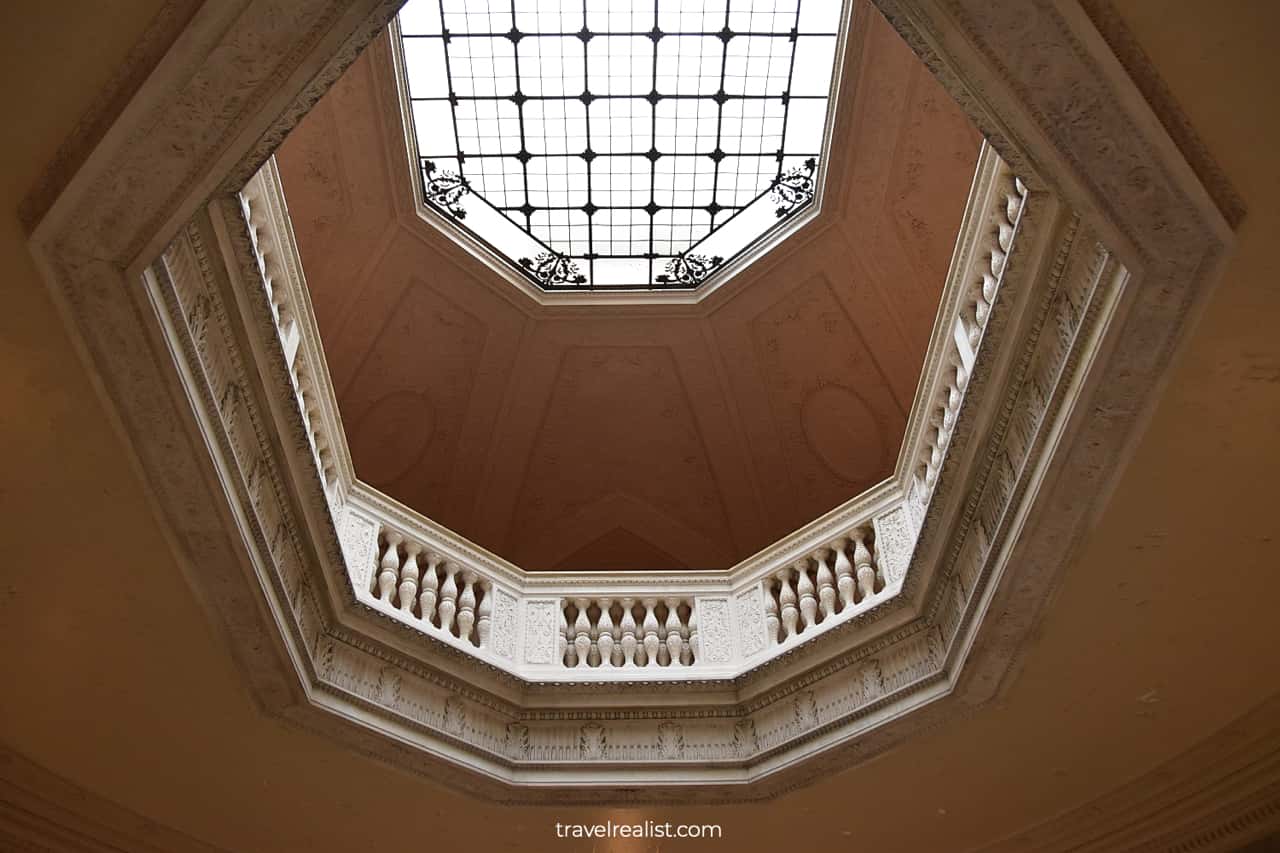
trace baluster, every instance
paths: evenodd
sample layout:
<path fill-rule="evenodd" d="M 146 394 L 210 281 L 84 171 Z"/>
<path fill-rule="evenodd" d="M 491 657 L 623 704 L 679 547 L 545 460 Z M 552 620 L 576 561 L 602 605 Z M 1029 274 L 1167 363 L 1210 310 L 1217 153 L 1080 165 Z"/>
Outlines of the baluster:
<path fill-rule="evenodd" d="M 849 540 L 843 537 L 834 542 L 835 558 L 835 567 L 842 612 L 854 604 L 854 598 L 855 582 L 853 576 L 853 569 L 845 550 Z"/>
<path fill-rule="evenodd" d="M 638 642 L 636 634 L 636 625 L 633 612 L 634 604 L 634 598 L 622 598 L 621 603 L 623 611 L 620 625 L 621 629 L 621 640 L 623 667 L 631 667 L 635 665 L 635 656 Z"/>
<path fill-rule="evenodd" d="M 579 598 L 574 600 L 577 613 L 575 624 L 575 635 L 574 644 L 577 658 L 576 666 L 580 668 L 588 666 L 591 647 L 591 627 L 587 612 L 588 603 L 586 599 Z"/>
<path fill-rule="evenodd" d="M 990 268 L 992 273 L 998 277 L 1002 274 L 1007 257 L 1007 252 L 1000 248 L 997 242 L 997 246 L 992 247 L 990 254 Z"/>
<path fill-rule="evenodd" d="M 796 636 L 798 615 L 797 600 L 796 594 L 791 584 L 789 567 L 778 571 L 775 576 L 780 581 L 779 599 L 781 610 L 781 618 L 785 633 L 784 642 Z"/>
<path fill-rule="evenodd" d="M 470 641 L 475 619 L 476 597 L 474 586 L 477 575 L 471 569 L 464 569 L 461 573 L 463 581 L 463 588 L 458 600 L 458 611 L 457 615 L 458 633 L 459 638 L 465 641 Z"/>
<path fill-rule="evenodd" d="M 1024 182 L 1018 177 L 1014 176 L 1013 182 L 1014 186 L 1014 190 L 1006 196 L 1006 202 L 1007 206 L 1006 210 L 1008 218 L 1011 222 L 1016 221 L 1023 205 L 1024 205 L 1027 192 L 1027 188 Z"/>
<path fill-rule="evenodd" d="M 690 610 L 686 628 L 688 633 L 686 642 L 687 660 L 681 660 L 686 665 L 692 665 L 697 662 L 700 656 L 700 642 L 698 629 L 696 605 L 696 600 L 690 603 Z"/>
<path fill-rule="evenodd" d="M 1010 250 L 1012 245 L 1014 232 L 1014 227 L 1011 221 L 998 222 L 997 242 L 1002 251 L 1007 254 Z M 1011 203 L 1012 197 L 1007 195 L 1006 199 L 1007 209 L 1012 207 Z M 1014 217 L 1009 217 L 1010 220 L 1016 218 L 1016 213 Z"/>
<path fill-rule="evenodd" d="M 647 598 L 642 600 L 645 611 L 643 622 L 643 646 L 645 657 L 645 667 L 658 666 L 658 654 L 660 643 L 658 634 L 659 626 L 655 611 L 657 600 L 652 598 Z"/>
<path fill-rule="evenodd" d="M 401 535 L 393 531 L 388 531 L 385 536 L 386 546 L 380 565 L 380 572 L 378 577 L 379 589 L 379 599 L 391 605 L 391 598 L 397 583 L 400 563 L 398 551 L 398 547 L 402 539 Z"/>
<path fill-rule="evenodd" d="M 570 628 L 567 621 L 566 610 L 567 605 L 561 601 L 558 609 L 558 635 L 557 639 L 558 655 L 563 665 L 568 666 L 572 665 L 569 661 L 569 655 L 574 653 L 569 641 Z"/>
<path fill-rule="evenodd" d="M 455 577 L 458 567 L 451 560 L 444 563 L 446 577 L 440 589 L 440 598 L 438 606 L 440 621 L 440 628 L 446 633 L 452 633 L 455 615 L 457 611 L 457 585 Z"/>
<path fill-rule="evenodd" d="M 765 615 L 767 632 L 772 643 L 776 644 L 780 642 L 779 636 L 780 630 L 780 625 L 777 601 L 774 596 L 770 585 L 767 580 L 761 582 L 764 593 L 765 605 Z"/>
<path fill-rule="evenodd" d="M 982 286 L 983 302 L 988 306 L 988 310 L 994 302 L 996 297 L 998 281 L 996 277 L 985 271 L 982 273 L 983 279 Z M 985 315 L 983 321 L 985 324 Z"/>
<path fill-rule="evenodd" d="M 853 536 L 855 544 L 854 557 L 854 564 L 856 568 L 859 600 L 864 601 L 874 594 L 875 572 L 872 566 L 871 555 L 865 544 L 866 533 L 864 529 L 859 528 L 854 531 Z"/>
<path fill-rule="evenodd" d="M 612 599 L 610 599 L 609 616 L 611 647 L 610 665 L 616 667 L 622 665 L 622 651 L 620 644 L 622 634 L 620 626 L 611 613 L 612 605 Z"/>
<path fill-rule="evenodd" d="M 798 575 L 797 589 L 799 596 L 799 607 L 802 619 L 802 630 L 806 630 L 815 626 L 818 603 L 813 582 L 809 575 L 807 560 L 803 559 L 793 565 Z"/>
<path fill-rule="evenodd" d="M 947 404 L 948 410 L 952 414 L 951 421 L 951 425 L 947 429 L 949 434 L 953 425 L 954 427 L 954 418 L 960 407 L 963 397 L 962 392 L 957 388 L 952 388 L 948 394 L 948 400 Z"/>
<path fill-rule="evenodd" d="M 398 588 L 400 609 L 406 615 L 412 617 L 418 586 L 418 568 L 417 557 L 421 549 L 419 545 L 412 543 L 406 543 L 407 556 L 400 570 L 400 583 Z"/>
<path fill-rule="evenodd" d="M 600 614 L 597 624 L 597 645 L 600 657 L 600 667 L 613 666 L 613 656 L 614 642 L 612 618 L 609 610 L 612 605 L 612 599 L 606 598 L 599 601 Z"/>
<path fill-rule="evenodd" d="M 836 590 L 834 576 L 828 564 L 825 549 L 820 549 L 812 555 L 818 566 L 817 575 L 818 597 L 824 622 L 835 615 Z"/>
<path fill-rule="evenodd" d="M 477 611 L 477 631 L 480 648 L 488 648 L 491 629 L 491 621 L 492 617 L 494 588 L 492 582 L 484 579 L 481 583 L 482 593 Z"/>
<path fill-rule="evenodd" d="M 441 558 L 428 550 L 427 555 L 427 566 L 422 575 L 420 587 L 420 615 L 424 622 L 431 624 L 435 614 L 435 609 L 438 593 L 439 581 L 437 571 Z"/>
<path fill-rule="evenodd" d="M 668 612 L 666 622 L 666 645 L 668 653 L 670 666 L 679 666 L 681 662 L 681 656 L 683 651 L 684 639 L 681 634 L 681 625 L 678 613 L 678 600 L 667 599 Z"/>

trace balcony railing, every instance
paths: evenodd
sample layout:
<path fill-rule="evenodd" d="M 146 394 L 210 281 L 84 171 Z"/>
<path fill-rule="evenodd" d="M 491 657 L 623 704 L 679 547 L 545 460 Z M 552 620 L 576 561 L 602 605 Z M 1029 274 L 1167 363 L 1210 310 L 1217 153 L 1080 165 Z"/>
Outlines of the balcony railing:
<path fill-rule="evenodd" d="M 991 148 L 983 147 L 898 466 L 893 477 L 759 553 L 720 572 L 530 573 L 466 540 L 360 482 L 353 473 L 274 163 L 269 161 L 240 194 L 257 262 L 316 467 L 340 538 L 356 601 L 421 633 L 424 642 L 442 643 L 529 682 L 733 679 L 868 613 L 899 595 L 968 390 L 969 381 L 1026 207 L 1027 190 Z"/>

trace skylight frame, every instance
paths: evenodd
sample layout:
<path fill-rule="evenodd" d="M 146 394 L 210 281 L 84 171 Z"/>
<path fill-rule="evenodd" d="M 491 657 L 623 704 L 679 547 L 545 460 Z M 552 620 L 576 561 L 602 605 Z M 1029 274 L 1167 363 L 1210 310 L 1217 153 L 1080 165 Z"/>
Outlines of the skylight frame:
<path fill-rule="evenodd" d="M 793 28 L 763 36 L 759 30 L 734 30 L 725 35 L 705 30 L 662 30 L 658 38 L 652 37 L 654 31 L 592 32 L 584 40 L 581 32 L 523 31 L 461 35 L 451 32 L 448 39 L 504 38 L 516 46 L 526 39 L 548 38 L 575 39 L 586 47 L 601 38 L 644 38 L 655 43 L 654 56 L 668 38 L 715 38 L 727 47 L 745 38 L 765 37 L 793 45 L 812 45 L 799 39 L 825 39 L 831 51 L 830 72 L 822 82 L 826 94 L 805 94 L 783 99 L 781 92 L 727 96 L 721 76 L 721 89 L 713 95 L 660 94 L 658 103 L 688 101 L 696 97 L 715 102 L 717 109 L 761 100 L 800 101 L 818 105 L 819 125 L 809 131 L 809 140 L 819 139 L 816 152 L 806 150 L 794 155 L 782 148 L 783 158 L 764 186 L 732 210 L 713 194 L 712 201 L 725 218 L 680 251 L 647 251 L 647 280 L 602 281 L 595 275 L 597 262 L 608 257 L 576 259 L 509 220 L 483 194 L 471 191 L 473 180 L 465 171 L 459 180 L 455 160 L 419 154 L 414 102 L 429 100 L 448 103 L 451 110 L 467 102 L 511 102 L 511 95 L 488 94 L 476 97 L 458 95 L 455 79 L 448 81 L 448 94 L 431 98 L 415 98 L 410 84 L 412 59 L 405 56 L 409 39 L 443 39 L 442 34 L 403 33 L 399 16 L 391 26 L 406 138 L 421 215 L 536 300 L 595 302 L 601 294 L 630 294 L 641 301 L 698 301 L 819 214 L 827 162 L 821 155 L 830 148 L 852 4 L 846 0 L 827 4 L 828 18 L 835 23 L 824 29 L 801 29 L 797 24 L 819 0 L 795 0 L 787 12 L 794 16 Z M 513 252 L 510 240 L 496 240 L 483 227 L 499 220 L 510 224 L 507 234 L 518 233 L 525 244 Z M 605 101 L 652 100 L 629 93 L 596 95 L 592 92 L 586 107 Z M 650 17 L 666 15 L 669 4 L 663 0 L 636 0 Z M 761 4 L 724 3 L 719 12 L 729 19 Z M 420 9 L 429 3 L 445 25 L 449 0 L 417 0 Z M 657 164 L 695 155 L 659 152 Z M 576 14 L 589 19 L 594 0 L 585 0 Z M 555 103 L 582 98 L 558 94 L 544 99 Z M 659 208 L 681 212 L 691 206 L 667 203 Z M 512 20 L 524 14 L 520 9 L 503 9 Z M 490 156 L 468 155 L 471 160 L 498 160 L 500 155 Z M 729 56 L 727 49 L 719 60 L 722 75 Z M 538 96 L 524 96 L 518 106 L 531 104 Z M 571 262 L 591 261 L 585 272 Z M 744 212 L 751 214 L 756 223 L 750 226 Z M 739 233 L 737 245 L 730 242 L 736 229 Z M 699 150 L 697 159 L 712 159 Z M 739 228 L 725 228 L 737 219 Z M 598 217 L 606 210 L 593 206 Z M 584 63 L 583 79 L 589 79 Z M 427 172 L 428 160 L 435 168 Z"/>

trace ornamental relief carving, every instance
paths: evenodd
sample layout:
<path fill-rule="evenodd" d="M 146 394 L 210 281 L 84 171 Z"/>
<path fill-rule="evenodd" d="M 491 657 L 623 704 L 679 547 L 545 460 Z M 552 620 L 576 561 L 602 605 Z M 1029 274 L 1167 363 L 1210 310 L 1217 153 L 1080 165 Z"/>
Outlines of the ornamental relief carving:
<path fill-rule="evenodd" d="M 446 700 L 442 716 L 442 726 L 445 731 L 454 736 L 462 735 L 467 723 L 467 709 L 464 701 L 455 696 L 451 696 Z"/>
<path fill-rule="evenodd" d="M 493 613 L 493 652 L 507 659 L 514 660 L 518 612 L 518 600 L 501 588 L 495 588 L 494 593 L 495 603 Z"/>
<path fill-rule="evenodd" d="M 525 662 L 531 664 L 550 664 L 554 662 L 558 634 L 557 623 L 560 613 L 558 602 L 554 600 L 537 600 L 526 602 L 525 631 Z"/>
<path fill-rule="evenodd" d="M 910 532 L 906 508 L 898 507 L 875 519 L 875 543 L 878 554 L 876 562 L 884 567 L 887 585 L 893 584 L 905 577 L 906 571 L 915 543 L 915 538 Z"/>
<path fill-rule="evenodd" d="M 728 599 L 698 598 L 697 607 L 701 642 L 702 660 L 709 664 L 728 664 L 732 657 L 732 637 Z"/>
<path fill-rule="evenodd" d="M 907 637 L 881 654 L 886 663 L 884 678 L 876 661 L 849 672 L 834 671 L 801 691 L 758 712 L 764 728 L 758 731 L 755 719 L 722 718 L 700 724 L 694 736 L 686 725 L 670 719 L 647 730 L 655 740 L 635 741 L 634 725 L 617 731 L 618 747 L 609 745 L 614 738 L 602 723 L 547 720 L 517 728 L 488 714 L 475 718 L 457 695 L 447 696 L 434 724 L 450 736 L 462 739 L 470 749 L 521 760 L 543 760 L 560 756 L 555 745 L 568 736 L 577 744 L 576 755 L 582 761 L 595 762 L 615 753 L 625 761 L 683 756 L 711 760 L 733 760 L 782 747 L 818 726 L 821 714 L 845 718 L 883 694 L 903 690 L 940 670 L 943 644 L 942 634 L 959 629 L 968 590 L 953 584 L 940 630 Z M 410 683 L 388 666 L 343 643 L 320 639 L 315 645 L 319 677 L 336 688 L 420 721 L 430 721 L 425 711 L 433 702 L 426 693 L 418 700 L 406 699 Z M 758 587 L 736 594 L 731 611 L 728 599 L 702 598 L 700 616 L 703 654 L 710 660 L 723 661 L 731 632 L 726 622 L 730 611 L 739 617 L 745 655 L 760 652 L 764 646 L 763 621 Z M 240 417 L 228 419 L 229 428 L 239 432 L 252 493 L 260 496 L 250 501 L 265 529 L 283 530 L 283 519 L 274 485 L 264 492 L 261 486 L 276 479 L 264 457 L 247 452 L 260 438 L 253 426 L 248 397 L 234 394 Z M 554 663 L 560 611 L 556 598 L 526 601 L 525 662 Z M 900 572 L 902 528 L 906 525 L 905 510 L 897 509 L 877 519 L 883 540 L 879 545 L 887 572 Z M 512 624 L 516 601 L 497 588 L 494 597 L 495 639 L 515 633 L 497 626 Z M 310 592 L 298 596 L 300 611 L 313 608 Z M 276 536 L 267 549 L 277 557 L 285 540 Z M 1015 470 L 1008 466 L 992 480 L 1013 476 Z M 1008 488 L 1000 487 L 993 493 L 1008 498 Z M 499 640 L 494 649 L 510 648 Z"/>
<path fill-rule="evenodd" d="M 860 710 L 873 702 L 910 704 L 913 689 L 942 673 L 947 654 L 972 627 L 974 603 L 998 572 L 993 562 L 1008 534 L 1006 522 L 1027 490 L 1028 473 L 1063 405 L 1064 389 L 1074 375 L 1112 283 L 1100 281 L 1109 263 L 1104 250 L 1089 251 L 1065 241 L 1053 279 L 1058 293 L 1048 304 L 1039 345 L 1027 358 L 1023 385 L 1010 384 L 1008 421 L 995 430 L 991 450 L 997 466 L 983 475 L 976 505 L 962 516 L 969 529 L 939 567 L 938 598 L 928 602 L 921 632 L 874 647 L 874 658 L 852 652 L 806 676 L 754 705 L 751 718 L 730 715 L 706 720 L 672 714 L 662 706 L 635 720 L 566 707 L 526 723 L 451 696 L 446 677 L 412 657 L 335 638 L 327 583 L 342 567 L 312 565 L 289 532 L 306 529 L 295 515 L 295 491 L 267 439 L 272 419 L 249 391 L 245 367 L 228 346 L 230 319 L 209 280 L 211 261 L 196 230 L 190 228 L 166 256 L 160 301 L 177 331 L 174 350 L 184 352 L 201 386 L 195 403 L 212 423 L 208 437 L 253 530 L 255 555 L 275 577 L 261 577 L 266 594 L 285 597 L 279 610 L 303 666 L 302 677 L 363 700 L 364 713 L 394 712 L 422 722 L 422 742 L 431 744 L 431 728 L 455 732 L 467 751 L 515 760 L 619 758 L 651 760 L 679 742 L 686 757 L 743 761 L 770 750 L 804 750 L 804 735 L 793 730 L 819 724 L 857 733 Z M 1109 134 L 1098 116 L 1124 111 L 1088 59 L 1082 46 L 1064 35 L 1069 28 L 1054 8 L 1038 2 L 1023 16 L 1015 4 L 951 3 L 949 7 L 996 65 L 1062 91 L 1040 116 L 1054 134 L 1102 138 L 1102 144 L 1079 156 L 1104 160 L 1077 171 L 1100 187 L 1113 212 L 1132 209 L 1160 220 L 1142 236 L 1120 226 L 1146 256 L 1189 270 L 1212 251 L 1187 202 L 1135 125 Z M 500 658 L 550 665 L 556 661 L 557 604 L 525 611 L 524 654 L 516 654 L 519 609 L 508 611 L 499 590 L 494 596 L 492 653 Z M 909 542 L 926 523 L 929 496 L 912 480 L 904 505 L 877 519 L 876 542 L 887 575 L 897 578 L 907 569 L 895 542 L 904 529 Z M 721 599 L 724 614 L 731 611 L 744 657 L 765 651 L 764 609 L 757 588 Z M 442 649 L 416 634 L 418 644 L 475 677 L 510 684 L 452 647 Z M 1146 295 L 1135 304 L 1151 328 L 1177 328 L 1182 302 L 1160 314 Z M 705 660 L 719 660 L 717 630 L 704 612 L 700 628 Z M 680 684 L 644 688 L 650 697 L 682 697 Z M 1150 338 L 1153 365 L 1173 333 L 1162 332 Z M 812 762 L 808 767 L 832 766 L 852 753 L 833 751 Z M 1121 392 L 1108 409 L 1126 415 L 1136 408 Z M 76 312 L 100 303 L 81 293 L 70 300 Z M 286 449 L 308 445 L 301 433 L 281 437 Z M 102 316 L 103 329 L 126 330 L 116 320 Z M 1142 383 L 1149 372 L 1144 361 L 1133 372 Z M 1184 299 L 1185 286 L 1163 300 Z M 146 169 L 127 172 L 143 183 Z M 372 561 L 346 555 L 358 567 Z M 242 252 L 242 234 L 231 240 Z M 1045 93 L 1020 89 L 1043 100 Z"/>
<path fill-rule="evenodd" d="M 659 758 L 673 760 L 684 758 L 685 742 L 683 728 L 677 723 L 668 721 L 660 724 L 658 728 L 658 736 L 657 747 Z"/>
<path fill-rule="evenodd" d="M 736 757 L 747 758 L 759 751 L 759 744 L 754 721 L 749 718 L 737 720 L 734 724 L 731 746 L 733 753 Z"/>
<path fill-rule="evenodd" d="M 363 518 L 351 511 L 346 511 L 341 539 L 353 585 L 366 588 L 371 582 L 377 558 L 377 532 L 375 524 L 372 520 Z"/>
<path fill-rule="evenodd" d="M 531 749 L 529 731 L 528 726 L 518 723 L 511 723 L 506 726 L 504 743 L 506 752 L 511 758 L 523 760 L 529 758 Z"/>
<path fill-rule="evenodd" d="M 761 593 L 758 585 L 736 595 L 734 600 L 741 643 L 744 658 L 748 658 L 760 652 L 765 648 L 766 630 Z"/>
<path fill-rule="evenodd" d="M 597 760 L 604 758 L 608 745 L 606 728 L 597 723 L 589 723 L 582 726 L 579 731 L 579 749 L 582 759 Z"/>

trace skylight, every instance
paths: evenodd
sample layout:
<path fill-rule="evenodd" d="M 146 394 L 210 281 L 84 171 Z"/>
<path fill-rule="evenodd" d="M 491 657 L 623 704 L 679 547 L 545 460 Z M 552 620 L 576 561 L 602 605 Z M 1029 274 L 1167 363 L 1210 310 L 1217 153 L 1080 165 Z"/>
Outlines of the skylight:
<path fill-rule="evenodd" d="M 466 229 L 538 286 L 548 290 L 693 288 L 753 248 L 812 202 L 823 151 L 842 7 L 841 0 L 513 0 L 409 0 L 399 17 L 412 118 L 427 205 Z"/>

